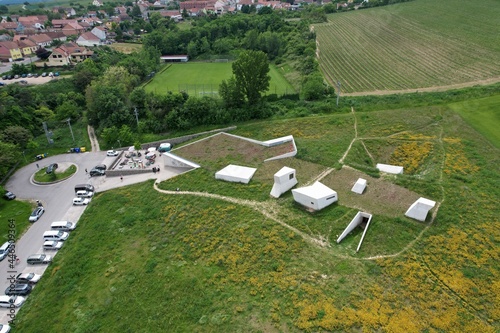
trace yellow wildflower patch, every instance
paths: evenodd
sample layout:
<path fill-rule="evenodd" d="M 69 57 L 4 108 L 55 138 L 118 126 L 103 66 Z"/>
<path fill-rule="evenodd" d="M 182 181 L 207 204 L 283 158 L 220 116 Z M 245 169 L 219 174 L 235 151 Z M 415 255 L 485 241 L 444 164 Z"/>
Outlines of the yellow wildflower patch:
<path fill-rule="evenodd" d="M 416 172 L 432 150 L 433 146 L 432 142 L 407 142 L 397 147 L 394 151 L 390 159 L 390 164 L 404 166 L 405 173 L 409 173 L 411 174 Z"/>

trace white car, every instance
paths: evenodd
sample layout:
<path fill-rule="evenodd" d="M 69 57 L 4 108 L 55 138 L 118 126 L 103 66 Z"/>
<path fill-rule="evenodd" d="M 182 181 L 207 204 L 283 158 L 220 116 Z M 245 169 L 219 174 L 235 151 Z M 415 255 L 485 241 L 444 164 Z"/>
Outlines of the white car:
<path fill-rule="evenodd" d="M 64 243 L 61 241 L 45 241 L 43 245 L 43 249 L 46 250 L 58 250 L 62 247 Z"/>
<path fill-rule="evenodd" d="M 41 275 L 33 273 L 21 273 L 17 276 L 16 280 L 17 278 L 16 282 L 22 284 L 29 284 L 31 285 L 35 284 L 40 280 L 41 276 Z"/>
<path fill-rule="evenodd" d="M 108 150 L 107 152 L 107 156 L 118 156 L 119 152 L 114 150 Z"/>
<path fill-rule="evenodd" d="M 11 329 L 9 325 L 7 324 L 0 324 L 0 333 L 9 333 Z"/>
<path fill-rule="evenodd" d="M 94 192 L 90 191 L 77 191 L 76 194 L 77 197 L 87 198 L 91 198 L 94 194 Z"/>
<path fill-rule="evenodd" d="M 78 197 L 73 199 L 73 205 L 88 205 L 90 203 L 91 199 L 89 198 Z"/>
<path fill-rule="evenodd" d="M 12 306 L 10 305 L 14 305 L 14 307 L 19 307 L 24 303 L 25 299 L 24 297 L 20 296 L 11 296 L 4 295 L 0 296 L 0 307 L 9 308 Z"/>
<path fill-rule="evenodd" d="M 35 209 L 30 216 L 29 219 L 30 222 L 36 222 L 41 217 L 44 212 L 44 208 L 43 206 L 39 206 L 35 208 Z"/>

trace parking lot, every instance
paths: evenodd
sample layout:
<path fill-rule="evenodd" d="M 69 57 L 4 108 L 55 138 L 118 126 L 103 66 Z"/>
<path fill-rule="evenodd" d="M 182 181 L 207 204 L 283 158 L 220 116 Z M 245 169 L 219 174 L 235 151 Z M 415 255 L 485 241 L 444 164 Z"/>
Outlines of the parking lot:
<path fill-rule="evenodd" d="M 95 165 L 102 164 L 111 165 L 115 158 L 106 156 L 106 152 L 88 152 L 76 154 L 66 154 L 48 157 L 25 166 L 12 175 L 5 187 L 17 195 L 17 200 L 27 200 L 31 201 L 40 200 L 46 210 L 38 221 L 34 222 L 20 239 L 16 242 L 15 254 L 21 261 L 13 268 L 9 266 L 8 257 L 0 262 L 0 294 L 10 285 L 8 278 L 12 275 L 16 275 L 20 273 L 32 273 L 41 274 L 50 266 L 44 265 L 27 265 L 26 260 L 30 255 L 42 253 L 56 255 L 57 251 L 43 249 L 43 233 L 50 229 L 51 223 L 55 221 L 69 221 L 77 223 L 87 206 L 74 206 L 71 201 L 75 196 L 74 185 L 88 183 L 93 185 L 97 193 L 115 188 L 145 181 L 149 179 L 165 180 L 180 173 L 178 170 L 163 168 L 158 160 L 155 166 L 162 170 L 157 173 L 150 172 L 134 175 L 125 175 L 121 177 L 110 177 L 104 176 L 90 177 L 84 169 L 91 170 Z M 64 164 L 69 163 L 77 165 L 77 172 L 68 179 L 58 183 L 47 185 L 37 185 L 32 180 L 32 176 L 37 170 L 37 163 L 41 169 L 53 163 Z M 0 308 L 0 323 L 9 323 L 9 308 Z M 51 278 L 45 275 L 42 279 Z"/>

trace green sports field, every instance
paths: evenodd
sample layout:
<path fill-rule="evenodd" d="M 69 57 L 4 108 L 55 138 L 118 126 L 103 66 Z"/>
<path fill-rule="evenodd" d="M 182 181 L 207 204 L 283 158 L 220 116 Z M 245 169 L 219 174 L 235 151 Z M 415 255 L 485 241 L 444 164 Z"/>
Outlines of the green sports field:
<path fill-rule="evenodd" d="M 500 96 L 497 96 L 486 98 L 450 104 L 450 107 L 456 112 L 475 129 L 486 137 L 495 147 L 500 148 L 500 131 L 498 130 L 500 127 L 500 112 L 498 111 L 500 108 Z"/>
<path fill-rule="evenodd" d="M 156 75 L 153 80 L 145 86 L 147 92 L 164 93 L 168 91 L 185 91 L 191 95 L 206 95 L 217 94 L 218 88 L 221 82 L 228 79 L 232 76 L 232 72 L 231 63 L 178 63 L 170 65 L 167 69 Z M 294 89 L 278 71 L 274 66 L 270 66 L 270 73 L 271 79 L 268 94 L 275 94 L 279 95 L 295 93 Z"/>

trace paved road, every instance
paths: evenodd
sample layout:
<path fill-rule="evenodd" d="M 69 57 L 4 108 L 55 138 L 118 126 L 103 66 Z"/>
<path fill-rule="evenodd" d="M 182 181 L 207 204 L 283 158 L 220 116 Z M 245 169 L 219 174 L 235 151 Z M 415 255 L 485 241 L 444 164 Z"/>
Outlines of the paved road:
<path fill-rule="evenodd" d="M 9 268 L 9 263 L 7 258 L 0 262 L 0 296 L 10 284 L 8 280 L 9 276 L 15 274 L 33 272 L 40 274 L 44 272 L 46 265 L 27 266 L 26 259 L 30 254 L 43 253 L 54 255 L 57 251 L 43 251 L 43 232 L 49 230 L 51 222 L 65 220 L 77 222 L 86 207 L 72 205 L 72 199 L 74 195 L 74 185 L 85 183 L 93 184 L 98 192 L 144 181 L 148 179 L 157 179 L 161 181 L 177 175 L 179 171 L 162 168 L 160 173 L 149 173 L 133 176 L 125 176 L 122 182 L 119 177 L 95 177 L 91 178 L 85 173 L 85 169 L 90 170 L 93 166 L 103 163 L 109 166 L 114 158 L 106 157 L 106 152 L 89 152 L 79 154 L 69 154 L 53 156 L 30 164 L 17 171 L 8 181 L 6 188 L 16 194 L 18 199 L 31 200 L 40 200 L 45 208 L 45 212 L 37 222 L 33 223 L 23 236 L 16 242 L 16 254 L 22 261 L 13 269 Z M 77 172 L 70 178 L 62 182 L 50 185 L 35 185 L 30 179 L 37 170 L 37 162 L 41 168 L 47 166 L 51 163 L 61 163 L 70 162 L 78 166 Z M 0 308 L 0 323 L 7 323 L 10 319 L 8 315 L 10 310 Z M 154 166 L 159 167 L 159 162 Z"/>
<path fill-rule="evenodd" d="M 33 62 L 34 62 L 39 59 L 38 58 L 37 56 L 33 56 L 30 60 L 29 56 L 22 61 L 18 61 L 5 63 L 0 63 L 0 74 L 3 73 L 9 72 L 12 68 L 12 65 L 16 63 L 16 64 L 21 65 L 21 64 L 28 65 Z"/>

